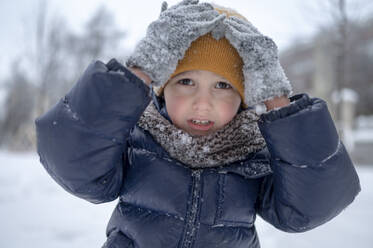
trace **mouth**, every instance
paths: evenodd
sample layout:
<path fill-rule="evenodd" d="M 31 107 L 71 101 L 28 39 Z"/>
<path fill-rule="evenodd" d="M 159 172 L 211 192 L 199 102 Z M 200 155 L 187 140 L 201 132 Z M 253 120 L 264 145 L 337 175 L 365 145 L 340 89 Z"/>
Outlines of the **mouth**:
<path fill-rule="evenodd" d="M 195 130 L 206 131 L 210 130 L 213 127 L 214 123 L 214 122 L 207 120 L 206 120 L 191 119 L 187 121 L 189 126 L 190 127 Z"/>

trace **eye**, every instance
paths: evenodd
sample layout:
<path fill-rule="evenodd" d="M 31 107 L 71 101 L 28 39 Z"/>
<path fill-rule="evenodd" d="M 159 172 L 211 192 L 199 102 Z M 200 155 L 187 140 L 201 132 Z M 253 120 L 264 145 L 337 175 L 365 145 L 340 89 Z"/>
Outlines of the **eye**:
<path fill-rule="evenodd" d="M 184 85 L 188 86 L 193 85 L 193 81 L 191 79 L 185 78 L 187 79 L 182 79 L 178 81 L 178 84 Z"/>
<path fill-rule="evenodd" d="M 224 82 L 223 82 L 219 82 L 216 84 L 216 88 L 221 89 L 229 89 L 233 87 L 228 83 Z"/>

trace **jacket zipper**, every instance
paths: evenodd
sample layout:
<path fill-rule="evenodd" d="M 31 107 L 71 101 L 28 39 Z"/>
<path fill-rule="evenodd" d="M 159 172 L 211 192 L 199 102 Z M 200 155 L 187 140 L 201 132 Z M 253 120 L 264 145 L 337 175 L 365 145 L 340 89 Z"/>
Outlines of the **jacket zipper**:
<path fill-rule="evenodd" d="M 186 226 L 184 232 L 180 248 L 191 248 L 197 232 L 199 228 L 199 222 L 196 223 L 199 211 L 199 207 L 201 199 L 201 178 L 202 170 L 193 170 L 192 173 L 192 177 L 193 183 L 192 187 L 191 198 L 188 211 L 186 217 Z"/>

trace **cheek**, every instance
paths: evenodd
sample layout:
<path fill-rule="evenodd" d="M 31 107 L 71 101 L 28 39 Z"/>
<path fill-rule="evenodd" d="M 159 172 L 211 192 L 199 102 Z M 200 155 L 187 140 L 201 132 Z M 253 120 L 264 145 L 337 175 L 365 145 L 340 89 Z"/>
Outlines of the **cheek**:
<path fill-rule="evenodd" d="M 217 104 L 221 121 L 223 125 L 224 125 L 231 121 L 237 113 L 238 110 L 241 103 L 241 101 L 240 97 L 232 97 L 234 98 L 229 98 L 218 102 Z"/>
<path fill-rule="evenodd" d="M 236 113 L 235 109 L 230 105 L 221 105 L 220 108 L 220 120 L 221 120 L 223 125 L 224 125 L 231 121 L 235 115 Z"/>
<path fill-rule="evenodd" d="M 187 105 L 187 101 L 186 98 L 179 95 L 171 94 L 165 94 L 165 100 L 167 112 L 171 119 L 176 125 L 180 123 L 184 115 L 186 110 L 185 109 Z"/>

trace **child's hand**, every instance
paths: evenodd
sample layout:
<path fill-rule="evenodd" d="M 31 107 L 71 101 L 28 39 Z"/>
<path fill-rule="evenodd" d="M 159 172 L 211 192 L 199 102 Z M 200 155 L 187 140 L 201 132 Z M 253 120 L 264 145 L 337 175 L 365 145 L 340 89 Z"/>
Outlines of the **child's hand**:
<path fill-rule="evenodd" d="M 249 22 L 233 16 L 225 19 L 224 21 L 225 29 L 225 36 L 237 50 L 244 62 L 243 70 L 245 81 L 245 101 L 247 105 L 254 105 L 277 96 L 287 96 L 291 94 L 292 88 L 279 62 L 277 47 L 273 40 L 263 35 Z"/>
<path fill-rule="evenodd" d="M 127 67 L 138 67 L 149 76 L 154 82 L 154 86 L 160 86 L 166 82 L 174 71 L 177 65 L 179 59 L 183 57 L 185 52 L 193 40 L 207 33 L 216 27 L 225 17 L 225 15 L 220 15 L 209 3 L 198 3 L 198 0 L 185 0 L 180 3 L 167 9 L 166 5 L 162 5 L 162 12 L 157 20 L 150 24 L 147 31 L 146 37 L 142 39 L 136 47 L 134 52 L 127 61 Z"/>
<path fill-rule="evenodd" d="M 135 67 L 131 67 L 127 69 L 131 70 L 130 71 L 143 81 L 144 81 L 144 83 L 148 85 L 149 87 L 152 81 L 150 77 L 140 69 Z"/>
<path fill-rule="evenodd" d="M 264 101 L 264 103 L 267 109 L 268 110 L 266 111 L 271 110 L 275 108 L 278 108 L 286 106 L 290 104 L 290 102 L 289 98 L 285 96 L 280 96 L 282 97 L 276 97 L 270 100 Z"/>

